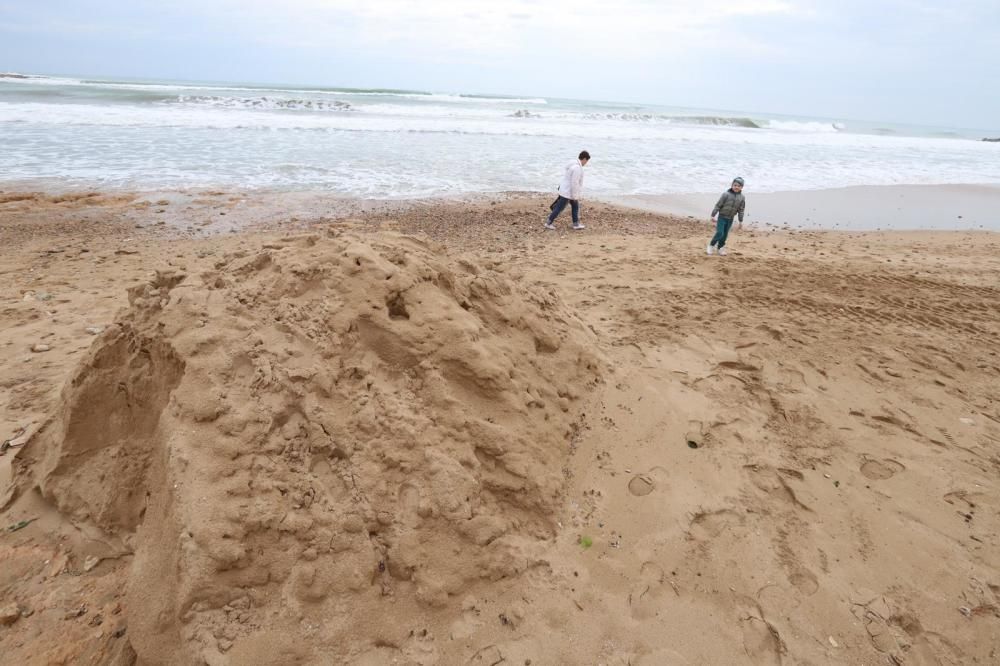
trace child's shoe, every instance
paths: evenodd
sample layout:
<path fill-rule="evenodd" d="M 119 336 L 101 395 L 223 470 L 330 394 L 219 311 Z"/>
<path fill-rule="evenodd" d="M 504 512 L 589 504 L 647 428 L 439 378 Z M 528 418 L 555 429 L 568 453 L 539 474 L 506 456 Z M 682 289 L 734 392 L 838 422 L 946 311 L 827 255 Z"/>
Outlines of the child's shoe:
<path fill-rule="evenodd" d="M 726 252 L 725 248 L 719 248 L 718 253 L 719 256 L 726 256 L 727 254 L 727 250 Z"/>
<path fill-rule="evenodd" d="M 714 246 L 710 244 L 706 246 L 706 253 L 708 256 L 712 256 L 714 254 L 715 250 Z"/>
<path fill-rule="evenodd" d="M 549 230 L 556 230 L 556 229 L 555 225 L 551 222 L 546 222 L 544 225 L 544 229 Z"/>
<path fill-rule="evenodd" d="M 586 227 L 581 223 L 576 223 L 578 224 L 573 224 L 571 228 L 574 230 L 584 230 Z"/>

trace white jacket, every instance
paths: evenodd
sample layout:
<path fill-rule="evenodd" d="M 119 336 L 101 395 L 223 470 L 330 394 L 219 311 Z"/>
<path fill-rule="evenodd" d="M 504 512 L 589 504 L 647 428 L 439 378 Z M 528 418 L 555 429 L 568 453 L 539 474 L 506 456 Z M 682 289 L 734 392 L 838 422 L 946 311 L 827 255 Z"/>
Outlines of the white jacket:
<path fill-rule="evenodd" d="M 578 159 L 567 166 L 558 190 L 560 195 L 568 199 L 575 200 L 579 199 L 583 189 L 584 169 Z"/>

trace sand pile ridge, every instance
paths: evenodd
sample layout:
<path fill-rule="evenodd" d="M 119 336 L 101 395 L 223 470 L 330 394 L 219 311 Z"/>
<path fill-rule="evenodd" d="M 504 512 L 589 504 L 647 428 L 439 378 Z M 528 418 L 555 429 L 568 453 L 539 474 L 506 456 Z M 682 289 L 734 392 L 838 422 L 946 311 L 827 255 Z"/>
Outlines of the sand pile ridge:
<path fill-rule="evenodd" d="M 601 380 L 602 361 L 590 351 L 592 334 L 550 293 L 512 280 L 502 268 L 449 257 L 421 240 L 403 236 L 358 237 L 343 235 L 295 237 L 227 255 L 201 276 L 162 272 L 129 292 L 129 306 L 95 344 L 63 392 L 61 406 L 20 455 L 19 488 L 36 488 L 73 521 L 96 526 L 134 552 L 127 587 L 128 638 L 142 663 L 206 663 L 378 662 L 398 656 L 419 663 L 435 660 L 434 636 L 469 589 L 545 564 L 542 553 L 554 533 L 565 481 L 564 469 L 582 397 Z"/>

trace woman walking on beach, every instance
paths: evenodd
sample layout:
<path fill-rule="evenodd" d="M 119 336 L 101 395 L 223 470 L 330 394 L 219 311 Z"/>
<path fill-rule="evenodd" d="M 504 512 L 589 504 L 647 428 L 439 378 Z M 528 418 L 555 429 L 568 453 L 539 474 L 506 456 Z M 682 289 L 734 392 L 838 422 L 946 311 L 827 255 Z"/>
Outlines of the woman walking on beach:
<path fill-rule="evenodd" d="M 729 233 L 736 215 L 738 215 L 741 229 L 744 218 L 745 208 L 745 199 L 742 193 L 744 182 L 742 178 L 738 177 L 733 180 L 730 189 L 723 193 L 715 205 L 711 215 L 714 224 L 718 215 L 716 232 L 706 249 L 707 256 L 713 255 L 717 247 L 719 256 L 726 256 L 725 247 Z"/>

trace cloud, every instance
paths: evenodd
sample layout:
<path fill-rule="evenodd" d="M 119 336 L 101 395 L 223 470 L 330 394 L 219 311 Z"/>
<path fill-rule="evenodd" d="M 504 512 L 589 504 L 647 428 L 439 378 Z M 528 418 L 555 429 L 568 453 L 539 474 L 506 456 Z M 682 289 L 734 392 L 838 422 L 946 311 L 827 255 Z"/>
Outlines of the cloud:
<path fill-rule="evenodd" d="M 51 0 L 43 4 L 13 6 L 0 2 L 0 23 L 9 31 L 61 34 L 105 32 L 131 36 L 153 33 L 156 39 L 166 42 L 184 39 L 183 34 L 207 35 L 216 30 L 226 39 L 236 36 L 247 42 L 299 52 L 310 51 L 320 57 L 335 52 L 350 52 L 373 57 L 403 57 L 409 61 L 494 65 L 523 60 L 528 53 L 536 61 L 568 59 L 575 50 L 579 59 L 595 59 L 595 51 L 604 62 L 641 62 L 667 56 L 687 56 L 687 49 L 703 50 L 739 36 L 741 47 L 750 54 L 781 54 L 780 45 L 738 30 L 741 21 L 808 16 L 807 0 L 757 0 L 751 3 L 728 0 L 544 0 L 283 0 L 111 0 Z"/>
<path fill-rule="evenodd" d="M 90 6 L 91 0 L 82 0 L 74 5 L 66 0 L 53 0 L 45 5 L 0 3 L 0 30 L 9 32 L 30 33 L 41 35 L 64 35 L 122 37 L 134 38 L 156 36 L 156 26 L 141 17 L 137 19 L 130 13 L 116 10 L 110 14 Z"/>
<path fill-rule="evenodd" d="M 1000 2 L 989 0 L 740 0 L 44 0 L 0 0 L 0 63 L 28 71 L 38 68 L 54 73 L 218 79 L 415 88 L 615 100 L 822 115 L 923 119 L 968 117 L 967 123 L 991 124 L 1000 113 L 995 92 L 989 85 L 1000 65 Z"/>
<path fill-rule="evenodd" d="M 695 3 L 685 0 L 622 0 L 616 3 L 605 0 L 466 0 L 460 3 L 441 0 L 287 0 L 279 5 L 267 0 L 210 0 L 186 4 L 189 11 L 226 21 L 260 39 L 297 48 L 323 48 L 335 40 L 374 52 L 398 51 L 417 57 L 465 54 L 471 57 L 509 57 L 522 50 L 602 49 L 612 60 L 675 51 L 732 33 L 734 21 L 743 18 L 793 15 L 801 10 L 790 0 L 758 0 L 749 4 L 724 0 L 705 0 Z"/>

